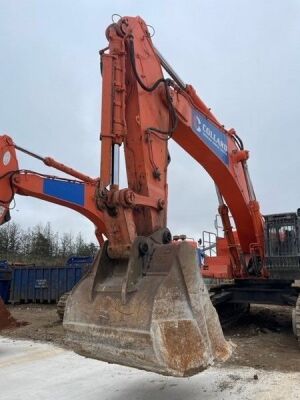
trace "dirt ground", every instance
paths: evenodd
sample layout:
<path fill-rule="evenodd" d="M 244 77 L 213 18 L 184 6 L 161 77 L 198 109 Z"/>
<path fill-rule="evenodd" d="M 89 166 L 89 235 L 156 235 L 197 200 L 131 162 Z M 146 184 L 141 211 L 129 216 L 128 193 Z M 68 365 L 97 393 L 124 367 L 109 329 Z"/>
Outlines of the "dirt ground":
<path fill-rule="evenodd" d="M 224 330 L 226 338 L 234 343 L 236 347 L 232 357 L 221 366 L 226 367 L 247 366 L 270 371 L 300 372 L 300 349 L 292 331 L 291 316 L 292 309 L 287 307 L 263 306 L 252 306 L 249 313 L 241 318 L 240 321 L 233 326 Z M 57 316 L 56 311 L 56 305 L 26 304 L 8 307 L 14 318 L 20 321 L 25 321 L 29 324 L 17 328 L 2 330 L 0 335 L 12 338 L 29 339 L 45 342 L 51 342 L 57 345 L 67 348 L 64 338 L 64 331 L 62 325 Z"/>

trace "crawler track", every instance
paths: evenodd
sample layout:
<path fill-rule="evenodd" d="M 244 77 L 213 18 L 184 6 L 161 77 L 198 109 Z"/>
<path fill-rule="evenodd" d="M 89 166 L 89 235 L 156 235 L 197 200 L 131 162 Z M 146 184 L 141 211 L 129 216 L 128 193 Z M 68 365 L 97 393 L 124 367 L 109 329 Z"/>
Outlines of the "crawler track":
<path fill-rule="evenodd" d="M 57 304 L 57 313 L 61 321 L 63 320 L 65 308 L 67 299 L 70 294 L 70 292 L 65 292 L 60 298 Z"/>
<path fill-rule="evenodd" d="M 227 328 L 234 324 L 243 316 L 249 311 L 250 306 L 249 304 L 231 303 L 223 303 L 216 306 L 216 310 L 217 310 L 222 328 Z"/>
<path fill-rule="evenodd" d="M 300 346 L 300 295 L 297 300 L 295 308 L 293 311 L 293 329 L 295 336 L 296 336 Z"/>

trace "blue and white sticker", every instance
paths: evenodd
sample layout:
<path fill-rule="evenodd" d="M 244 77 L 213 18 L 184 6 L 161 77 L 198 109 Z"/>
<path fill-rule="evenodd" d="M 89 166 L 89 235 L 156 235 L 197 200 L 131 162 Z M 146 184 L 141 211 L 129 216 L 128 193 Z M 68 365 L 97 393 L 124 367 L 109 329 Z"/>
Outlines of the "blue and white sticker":
<path fill-rule="evenodd" d="M 228 146 L 228 137 L 223 131 L 218 128 L 211 122 L 201 113 L 193 108 L 192 115 L 192 129 L 198 136 L 227 166 L 229 165 Z"/>

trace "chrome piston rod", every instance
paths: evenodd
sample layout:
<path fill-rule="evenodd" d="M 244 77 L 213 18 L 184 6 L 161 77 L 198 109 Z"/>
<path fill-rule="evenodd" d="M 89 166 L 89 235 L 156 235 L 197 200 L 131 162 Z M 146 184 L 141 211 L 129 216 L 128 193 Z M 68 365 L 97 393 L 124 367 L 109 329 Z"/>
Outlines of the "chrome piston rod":
<path fill-rule="evenodd" d="M 162 66 L 166 71 L 178 85 L 181 89 L 185 90 L 186 89 L 186 85 L 185 83 L 174 70 L 171 66 L 157 49 L 157 48 L 154 47 L 156 55 L 157 55 L 160 60 Z"/>
<path fill-rule="evenodd" d="M 112 151 L 112 161 L 111 180 L 111 184 L 114 185 L 119 185 L 119 179 L 120 159 L 120 146 L 117 144 L 113 144 Z"/>

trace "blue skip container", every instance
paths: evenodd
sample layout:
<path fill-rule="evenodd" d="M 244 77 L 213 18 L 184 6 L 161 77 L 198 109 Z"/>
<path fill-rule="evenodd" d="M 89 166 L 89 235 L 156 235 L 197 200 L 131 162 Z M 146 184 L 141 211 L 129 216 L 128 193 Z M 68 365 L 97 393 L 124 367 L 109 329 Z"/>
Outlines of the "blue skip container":
<path fill-rule="evenodd" d="M 9 268 L 8 263 L 6 260 L 2 260 L 1 262 L 0 260 L 0 296 L 5 303 L 8 303 L 10 295 L 10 291 L 12 275 L 12 270 Z"/>
<path fill-rule="evenodd" d="M 60 267 L 55 266 L 43 266 L 13 267 L 10 292 L 10 302 L 11 304 L 23 302 L 28 303 L 30 302 L 49 303 L 57 302 L 63 293 L 70 291 L 81 278 L 90 268 L 90 264 L 85 264 L 83 265 L 72 265 Z"/>

